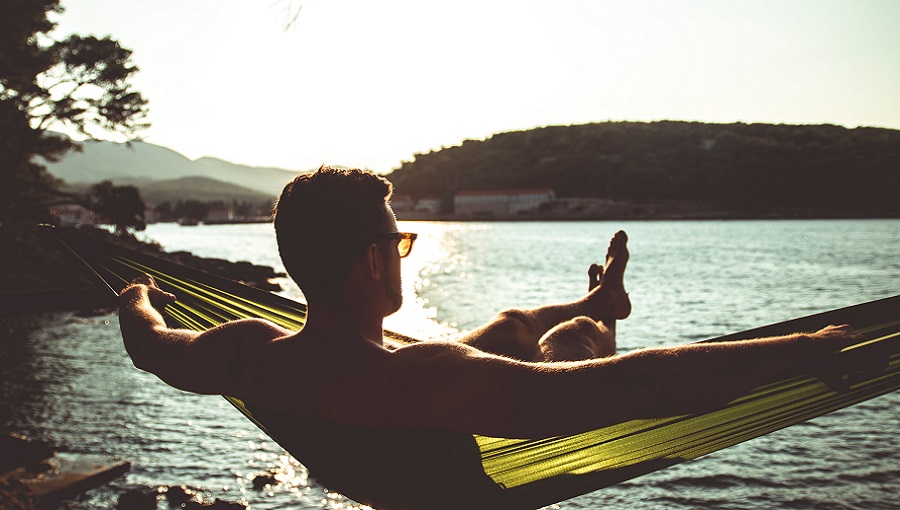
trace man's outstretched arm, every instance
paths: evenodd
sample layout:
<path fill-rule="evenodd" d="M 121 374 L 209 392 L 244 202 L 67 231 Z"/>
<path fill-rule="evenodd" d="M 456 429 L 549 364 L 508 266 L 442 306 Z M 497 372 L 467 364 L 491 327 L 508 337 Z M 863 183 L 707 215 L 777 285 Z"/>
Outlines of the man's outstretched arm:
<path fill-rule="evenodd" d="M 858 339 L 859 335 L 846 326 L 826 328 L 817 332 L 746 341 L 684 345 L 676 347 L 648 349 L 614 357 L 576 362 L 544 363 L 524 363 L 488 355 L 462 345 L 425 343 L 402 348 L 390 354 L 389 362 L 336 411 L 338 420 L 378 428 L 435 428 L 503 437 L 538 438 L 578 433 L 634 419 L 672 416 L 710 411 L 759 386 L 791 373 L 812 357 L 825 356 Z"/>
<path fill-rule="evenodd" d="M 136 367 L 154 374 L 168 384 L 183 390 L 206 394 L 223 394 L 236 395 L 242 383 L 242 362 L 262 345 L 271 340 L 291 333 L 264 320 L 247 320 L 231 322 L 203 332 L 168 328 L 159 310 L 175 300 L 175 296 L 164 292 L 158 288 L 150 277 L 144 275 L 122 291 L 119 298 L 119 320 L 125 347 Z"/>

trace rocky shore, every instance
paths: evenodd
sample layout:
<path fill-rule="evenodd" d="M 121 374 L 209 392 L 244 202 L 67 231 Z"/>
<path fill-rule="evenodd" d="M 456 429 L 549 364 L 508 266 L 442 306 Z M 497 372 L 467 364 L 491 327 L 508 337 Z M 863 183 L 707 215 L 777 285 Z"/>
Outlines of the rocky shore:
<path fill-rule="evenodd" d="M 115 296 L 106 288 L 100 288 L 85 265 L 42 227 L 9 225 L 0 225 L 0 315 L 5 326 L 31 314 L 62 310 L 78 311 L 78 315 L 109 311 L 115 308 Z M 132 465 L 127 461 L 100 456 L 75 454 L 11 433 L 0 433 L 0 510 L 39 510 L 69 508 L 65 502 L 95 487 L 105 484 L 127 472 Z M 166 253 L 157 244 L 142 242 L 132 236 L 121 237 L 98 228 L 80 228 L 77 233 L 196 268 L 266 290 L 280 290 L 280 286 L 271 280 L 285 275 L 274 272 L 273 268 L 249 263 L 199 257 L 187 252 Z M 175 485 L 154 487 L 130 487 L 120 491 L 114 508 L 122 510 L 151 510 L 159 508 L 184 508 L 243 509 L 246 505 L 219 499 L 205 500 L 201 489 Z M 261 473 L 252 485 L 259 490 L 268 483 L 275 484 L 270 473 Z"/>
<path fill-rule="evenodd" d="M 5 305 L 0 314 L 12 314 L 60 310 L 85 310 L 114 307 L 115 303 L 108 289 L 99 288 L 84 264 L 41 227 L 31 226 L 1 225 L 0 230 L 0 264 L 4 268 L 0 273 L 0 297 Z M 187 252 L 164 252 L 159 245 L 140 241 L 132 236 L 118 236 L 99 228 L 85 227 L 76 230 L 79 235 L 98 239 L 198 269 L 268 291 L 276 291 L 282 288 L 271 279 L 286 276 L 270 267 L 244 262 L 233 262 L 221 259 L 199 257 Z"/>
<path fill-rule="evenodd" d="M 104 484 L 126 472 L 131 467 L 128 462 L 109 459 L 108 465 L 98 470 L 87 470 L 75 463 L 60 461 L 58 451 L 46 444 L 14 434 L 0 435 L 0 510 L 41 510 L 70 508 L 66 502 L 93 488 Z M 202 489 L 179 485 L 164 485 L 156 487 L 136 486 L 123 489 L 118 493 L 114 509 L 119 510 L 156 510 L 162 508 L 225 510 L 240 510 L 248 508 L 246 504 L 217 498 L 210 500 L 204 498 Z M 257 491 L 265 490 L 278 483 L 272 473 L 260 473 L 252 480 L 252 488 Z"/>

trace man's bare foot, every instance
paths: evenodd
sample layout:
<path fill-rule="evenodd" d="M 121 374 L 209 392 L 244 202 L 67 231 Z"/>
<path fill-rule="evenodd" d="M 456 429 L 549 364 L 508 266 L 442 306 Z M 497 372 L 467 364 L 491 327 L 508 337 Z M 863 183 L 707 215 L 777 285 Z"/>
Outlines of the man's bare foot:
<path fill-rule="evenodd" d="M 590 299 L 595 301 L 600 308 L 596 320 L 616 320 L 628 318 L 631 311 L 631 303 L 624 286 L 624 272 L 630 256 L 627 247 L 627 236 L 624 231 L 618 231 L 611 240 L 607 253 L 605 268 L 595 273 L 592 270 L 594 266 L 589 271 L 592 287 Z M 596 273 L 599 277 L 599 286 L 594 285 L 593 277 Z"/>
<path fill-rule="evenodd" d="M 603 267 L 596 264 L 591 264 L 589 268 L 588 274 L 589 278 L 589 286 L 588 291 L 590 292 L 600 284 L 603 273 Z"/>

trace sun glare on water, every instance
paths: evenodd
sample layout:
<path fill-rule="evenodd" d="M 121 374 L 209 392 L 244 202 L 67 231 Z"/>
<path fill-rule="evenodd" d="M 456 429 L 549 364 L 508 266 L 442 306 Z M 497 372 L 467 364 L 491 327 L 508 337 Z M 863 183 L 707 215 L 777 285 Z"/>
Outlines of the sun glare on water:
<path fill-rule="evenodd" d="M 417 222 L 401 221 L 398 225 L 400 231 L 418 232 L 418 238 L 410 255 L 403 259 L 401 266 L 404 304 L 398 312 L 386 318 L 385 323 L 386 329 L 423 340 L 430 339 L 447 339 L 458 333 L 453 325 L 440 323 L 436 318 L 437 310 L 426 298 L 420 297 L 420 291 L 430 285 L 429 274 L 435 269 L 446 265 L 452 254 L 445 242 L 448 230 L 463 227 L 459 225 L 433 222 Z"/>

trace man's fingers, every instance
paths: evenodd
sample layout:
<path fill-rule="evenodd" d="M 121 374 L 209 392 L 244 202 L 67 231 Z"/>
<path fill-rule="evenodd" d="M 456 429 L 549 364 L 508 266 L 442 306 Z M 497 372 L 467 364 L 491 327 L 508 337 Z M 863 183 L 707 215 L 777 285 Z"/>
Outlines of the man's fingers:
<path fill-rule="evenodd" d="M 830 344 L 840 348 L 855 344 L 865 340 L 865 336 L 847 324 L 840 325 L 830 325 L 823 328 L 813 334 L 813 335 Z"/>
<path fill-rule="evenodd" d="M 827 326 L 814 333 L 835 350 L 821 358 L 810 360 L 814 365 L 812 372 L 834 391 L 841 392 L 849 391 L 852 385 L 869 380 L 883 373 L 889 361 L 889 356 L 883 345 L 878 344 L 858 345 L 868 338 L 847 324 Z"/>
<path fill-rule="evenodd" d="M 147 287 L 147 295 L 152 305 L 156 308 L 160 308 L 177 300 L 174 294 L 161 290 L 156 283 L 152 276 L 146 274 L 142 274 L 133 278 L 129 286 L 122 290 L 122 294 L 134 287 L 143 286 Z"/>
<path fill-rule="evenodd" d="M 174 294 L 163 291 L 157 287 L 149 287 L 148 292 L 148 296 L 152 305 L 156 308 L 161 308 L 168 304 L 175 302 L 177 298 Z"/>
<path fill-rule="evenodd" d="M 152 276 L 145 274 L 141 274 L 133 279 L 131 282 L 133 284 L 141 284 L 150 286 L 157 287 L 156 283 Z"/>

